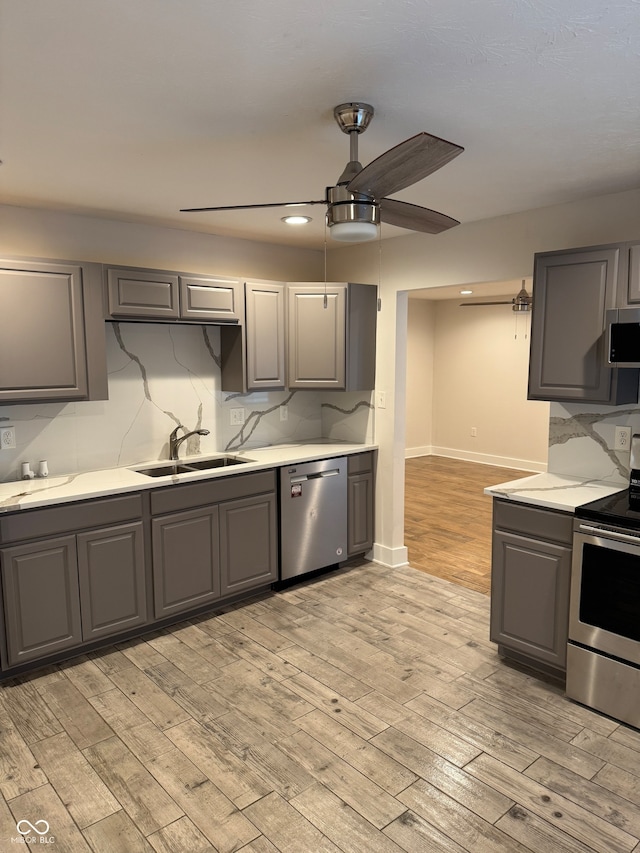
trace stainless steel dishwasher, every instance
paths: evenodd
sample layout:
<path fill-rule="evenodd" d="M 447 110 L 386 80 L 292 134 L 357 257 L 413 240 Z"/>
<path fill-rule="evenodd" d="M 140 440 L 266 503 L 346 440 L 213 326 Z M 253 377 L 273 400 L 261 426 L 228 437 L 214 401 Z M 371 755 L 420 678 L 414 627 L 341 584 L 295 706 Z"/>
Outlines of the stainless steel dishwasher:
<path fill-rule="evenodd" d="M 346 559 L 347 547 L 347 472 L 346 457 L 341 457 L 288 466 L 280 468 L 280 553 L 281 557 L 280 580 L 286 580 L 331 565 Z"/>

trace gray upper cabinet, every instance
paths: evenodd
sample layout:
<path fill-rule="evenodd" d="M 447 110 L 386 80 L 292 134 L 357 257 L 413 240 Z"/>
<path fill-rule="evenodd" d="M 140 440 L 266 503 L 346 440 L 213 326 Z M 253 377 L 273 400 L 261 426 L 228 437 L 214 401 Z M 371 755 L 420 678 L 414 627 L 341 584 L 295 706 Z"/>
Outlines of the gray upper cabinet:
<path fill-rule="evenodd" d="M 623 245 L 623 250 L 628 264 L 627 281 L 627 287 L 621 289 L 623 296 L 622 300 L 618 299 L 622 307 L 629 306 L 637 306 L 640 302 L 640 243 L 632 243 Z"/>
<path fill-rule="evenodd" d="M 604 246 L 536 254 L 534 270 L 534 301 L 532 319 L 528 399 L 589 402 L 611 404 L 637 402 L 639 371 L 634 369 L 611 369 L 606 365 L 604 349 L 605 311 L 615 308 L 621 263 L 621 246 Z"/>
<path fill-rule="evenodd" d="M 285 388 L 285 285 L 280 283 L 251 281 L 245 283 L 246 319 L 246 378 L 247 390 L 280 390 Z"/>
<path fill-rule="evenodd" d="M 199 323 L 240 323 L 244 313 L 244 302 L 241 283 L 236 279 L 202 275 L 194 275 L 158 270 L 111 267 L 106 270 L 107 313 L 111 319 L 124 319 L 162 321 L 191 321 Z"/>
<path fill-rule="evenodd" d="M 375 384 L 375 352 L 377 292 L 375 286 L 356 284 L 308 284 L 297 283 L 288 285 L 287 323 L 288 335 L 288 387 L 294 389 L 371 390 Z"/>
<path fill-rule="evenodd" d="M 96 264 L 63 263 L 14 259 L 0 261 L 0 296 L 2 307 L 0 314 L 0 403 L 12 403 L 69 400 L 108 399 L 104 327 L 101 293 L 101 267 Z"/>

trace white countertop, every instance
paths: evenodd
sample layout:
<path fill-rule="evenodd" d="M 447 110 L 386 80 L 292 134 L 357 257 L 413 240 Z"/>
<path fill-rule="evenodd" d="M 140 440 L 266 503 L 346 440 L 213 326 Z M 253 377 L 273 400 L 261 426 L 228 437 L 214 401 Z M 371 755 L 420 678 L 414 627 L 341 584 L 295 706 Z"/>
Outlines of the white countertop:
<path fill-rule="evenodd" d="M 625 485 L 595 480 L 588 480 L 547 473 L 542 473 L 488 487 L 483 491 L 487 495 L 562 511 L 573 512 L 576 507 L 594 500 L 608 496 L 625 488 Z"/>
<path fill-rule="evenodd" d="M 133 469 L 158 464 L 172 464 L 167 460 L 142 461 L 132 466 L 24 481 L 23 480 L 0 484 L 0 513 L 48 506 L 80 500 L 101 497 L 119 493 L 151 489 L 221 477 L 225 477 L 309 461 L 353 454 L 376 449 L 376 445 L 319 440 L 310 442 L 299 442 L 218 454 L 247 459 L 245 463 L 228 467 L 152 478 Z M 180 458 L 181 463 L 211 458 L 217 454 Z"/>

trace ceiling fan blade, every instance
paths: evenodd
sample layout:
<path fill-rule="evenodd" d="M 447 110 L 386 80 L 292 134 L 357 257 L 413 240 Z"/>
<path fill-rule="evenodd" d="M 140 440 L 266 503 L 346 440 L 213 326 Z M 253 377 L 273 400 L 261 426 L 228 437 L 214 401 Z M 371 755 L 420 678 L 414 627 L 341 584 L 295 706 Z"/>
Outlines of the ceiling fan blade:
<path fill-rule="evenodd" d="M 414 204 L 387 198 L 382 198 L 379 203 L 381 220 L 388 224 L 430 234 L 436 234 L 460 224 L 458 221 L 441 213 Z"/>
<path fill-rule="evenodd" d="M 258 204 L 235 205 L 208 207 L 182 209 L 178 212 L 198 212 L 252 209 L 280 207 L 295 207 L 319 204 L 328 204 L 324 198 L 323 200 L 316 200 L 297 202 L 285 202 Z"/>
<path fill-rule="evenodd" d="M 349 192 L 363 193 L 376 199 L 395 193 L 419 181 L 443 166 L 463 151 L 462 147 L 427 133 L 422 132 L 389 149 L 366 166 L 346 185 Z"/>
<path fill-rule="evenodd" d="M 474 302 L 470 302 L 460 303 L 460 307 L 488 306 L 499 305 L 513 305 L 513 300 L 507 300 L 509 301 Z"/>

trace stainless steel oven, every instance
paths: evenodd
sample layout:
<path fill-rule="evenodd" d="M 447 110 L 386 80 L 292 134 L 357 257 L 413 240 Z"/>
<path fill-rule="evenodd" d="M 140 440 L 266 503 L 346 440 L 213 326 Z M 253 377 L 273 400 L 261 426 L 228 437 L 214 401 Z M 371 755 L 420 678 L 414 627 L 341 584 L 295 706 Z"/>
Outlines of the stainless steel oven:
<path fill-rule="evenodd" d="M 570 602 L 566 692 L 569 697 L 640 729 L 640 511 L 630 504 L 626 491 L 576 509 Z"/>

